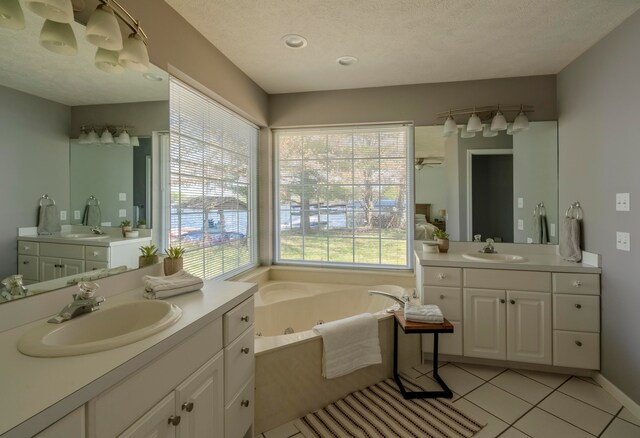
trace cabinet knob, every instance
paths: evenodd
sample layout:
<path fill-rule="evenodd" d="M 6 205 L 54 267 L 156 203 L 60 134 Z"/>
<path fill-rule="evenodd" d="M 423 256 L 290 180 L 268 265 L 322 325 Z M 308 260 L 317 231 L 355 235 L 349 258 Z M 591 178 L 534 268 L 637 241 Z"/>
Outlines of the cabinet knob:
<path fill-rule="evenodd" d="M 575 341 L 575 346 L 576 344 L 579 348 L 580 347 L 582 346 L 582 342 L 580 341 Z"/>
<path fill-rule="evenodd" d="M 245 322 L 249 322 L 250 317 L 248 316 L 250 315 L 244 315 L 240 317 L 241 321 Z"/>
<path fill-rule="evenodd" d="M 439 297 L 441 300 L 444 299 L 444 295 L 442 293 Z"/>
<path fill-rule="evenodd" d="M 504 304 L 506 302 L 505 299 L 500 299 L 500 303 Z"/>
<path fill-rule="evenodd" d="M 582 284 L 582 282 L 578 280 L 575 280 L 573 283 L 573 287 L 579 288 Z"/>
<path fill-rule="evenodd" d="M 443 273 L 438 273 L 437 278 L 438 276 L 438 279 L 442 280 L 446 278 L 446 275 Z"/>
<path fill-rule="evenodd" d="M 192 411 L 194 407 L 194 403 L 192 402 L 184 402 L 182 405 L 182 410 L 184 410 L 188 412 L 190 412 Z"/>
<path fill-rule="evenodd" d="M 26 260 L 22 262 L 24 263 L 23 264 L 27 265 L 28 264 L 31 262 Z"/>
<path fill-rule="evenodd" d="M 181 418 L 180 416 L 177 416 L 171 415 L 168 420 L 168 424 L 170 424 L 174 426 L 178 426 L 180 424 Z"/>
<path fill-rule="evenodd" d="M 25 250 L 29 250 L 32 248 L 29 246 L 23 246 L 23 249 Z"/>
<path fill-rule="evenodd" d="M 250 348 L 249 347 L 245 347 L 241 349 L 241 352 L 244 354 L 249 354 L 250 350 Z"/>
<path fill-rule="evenodd" d="M 250 403 L 250 401 L 248 400 L 242 400 L 241 402 L 241 406 L 246 407 L 248 407 Z"/>
<path fill-rule="evenodd" d="M 91 254 L 94 256 L 98 256 L 100 254 L 96 251 L 95 251 Z"/>
<path fill-rule="evenodd" d="M 512 305 L 516 303 L 515 300 L 511 299 L 510 301 L 510 305 L 511 303 Z"/>
<path fill-rule="evenodd" d="M 581 309 L 582 307 L 582 305 L 580 304 L 575 304 L 575 306 L 577 309 Z"/>

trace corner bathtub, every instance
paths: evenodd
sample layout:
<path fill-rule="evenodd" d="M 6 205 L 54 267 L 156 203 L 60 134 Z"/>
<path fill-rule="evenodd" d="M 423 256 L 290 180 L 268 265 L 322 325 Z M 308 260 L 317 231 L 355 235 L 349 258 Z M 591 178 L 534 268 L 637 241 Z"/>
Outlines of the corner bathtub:
<path fill-rule="evenodd" d="M 361 389 L 391 376 L 393 345 L 393 319 L 386 310 L 394 305 L 395 301 L 380 295 L 368 295 L 368 290 L 378 290 L 400 296 L 411 292 L 399 286 L 389 285 L 363 286 L 275 281 L 270 281 L 263 284 L 255 295 L 256 415 L 256 435 L 320 408 L 356 390 Z M 324 379 L 321 374 L 322 339 L 311 330 L 318 323 L 337 320 L 366 312 L 378 316 L 380 342 L 383 360 L 382 364 L 367 367 L 335 379 Z M 402 368 L 410 367 L 420 363 L 420 336 L 405 337 L 400 333 L 400 363 Z"/>

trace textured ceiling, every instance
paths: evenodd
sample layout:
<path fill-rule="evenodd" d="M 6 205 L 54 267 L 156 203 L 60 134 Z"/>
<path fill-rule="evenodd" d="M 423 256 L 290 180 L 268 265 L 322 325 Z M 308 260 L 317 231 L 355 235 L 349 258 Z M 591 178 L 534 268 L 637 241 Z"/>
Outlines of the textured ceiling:
<path fill-rule="evenodd" d="M 496 78 L 556 73 L 640 8 L 640 0 L 165 0 L 268 93 L 278 93 Z M 282 44 L 281 38 L 290 32 L 307 37 L 308 47 L 293 51 Z M 335 58 L 351 54 L 360 61 L 352 67 L 340 67 Z"/>
<path fill-rule="evenodd" d="M 23 7 L 27 28 L 19 31 L 0 28 L 0 85 L 15 89 L 69 106 L 168 100 L 168 74 L 153 65 L 149 71 L 163 77 L 163 82 L 153 82 L 143 78 L 141 73 L 127 71 L 119 75 L 110 75 L 96 68 L 94 62 L 96 47 L 87 42 L 84 37 L 84 25 L 72 23 L 78 46 L 78 54 L 74 56 L 66 56 L 53 53 L 41 47 L 38 42 L 43 19 Z"/>

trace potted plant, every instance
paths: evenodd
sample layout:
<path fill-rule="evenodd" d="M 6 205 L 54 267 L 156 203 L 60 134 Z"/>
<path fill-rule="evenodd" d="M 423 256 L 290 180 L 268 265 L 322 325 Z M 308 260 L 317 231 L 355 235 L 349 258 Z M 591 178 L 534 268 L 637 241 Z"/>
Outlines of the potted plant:
<path fill-rule="evenodd" d="M 166 257 L 164 260 L 164 272 L 166 276 L 174 274 L 183 269 L 183 257 L 185 250 L 179 247 L 170 247 L 165 251 Z"/>
<path fill-rule="evenodd" d="M 137 228 L 141 229 L 145 229 L 146 227 L 146 221 L 144 219 L 140 219 L 137 224 Z"/>
<path fill-rule="evenodd" d="M 446 232 L 442 230 L 439 229 L 434 232 L 434 236 L 436 239 L 438 244 L 439 252 L 442 253 L 447 253 L 449 248 L 449 234 Z"/>
<path fill-rule="evenodd" d="M 139 248 L 142 254 L 139 258 L 139 266 L 140 268 L 156 264 L 159 262 L 158 250 L 154 244 L 149 246 L 142 246 Z"/>
<path fill-rule="evenodd" d="M 125 237 L 126 237 L 126 232 L 129 231 L 129 232 L 133 230 L 132 229 L 131 222 L 128 220 L 126 219 L 121 222 L 120 226 L 122 230 L 122 236 Z"/>

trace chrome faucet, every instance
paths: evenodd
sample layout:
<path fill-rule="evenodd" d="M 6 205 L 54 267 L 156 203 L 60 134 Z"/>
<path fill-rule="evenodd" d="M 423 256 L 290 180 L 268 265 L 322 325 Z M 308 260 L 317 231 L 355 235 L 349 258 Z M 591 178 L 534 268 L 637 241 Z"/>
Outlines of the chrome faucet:
<path fill-rule="evenodd" d="M 494 240 L 490 238 L 486 238 L 486 245 L 482 247 L 483 248 L 478 251 L 481 253 L 487 253 L 492 254 L 497 252 L 493 246 Z"/>
<path fill-rule="evenodd" d="M 90 282 L 82 282 L 78 283 L 81 292 L 73 295 L 73 301 L 62 309 L 59 314 L 48 320 L 48 322 L 58 324 L 67 321 L 83 314 L 92 312 L 99 309 L 100 304 L 106 300 L 103 296 L 94 297 L 95 290 L 100 286 L 96 283 Z"/>
<path fill-rule="evenodd" d="M 106 233 L 98 226 L 93 226 L 95 227 L 91 227 L 90 230 L 91 231 L 95 234 L 99 235 L 103 235 Z"/>
<path fill-rule="evenodd" d="M 370 290 L 368 291 L 369 295 L 381 295 L 392 299 L 399 303 L 404 309 L 404 307 L 405 303 L 409 301 L 410 297 L 407 295 L 403 295 L 402 298 L 397 297 L 397 296 L 390 293 L 379 291 L 374 290 Z"/>

